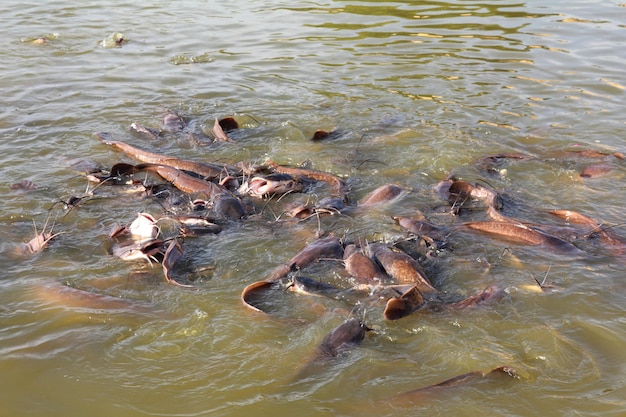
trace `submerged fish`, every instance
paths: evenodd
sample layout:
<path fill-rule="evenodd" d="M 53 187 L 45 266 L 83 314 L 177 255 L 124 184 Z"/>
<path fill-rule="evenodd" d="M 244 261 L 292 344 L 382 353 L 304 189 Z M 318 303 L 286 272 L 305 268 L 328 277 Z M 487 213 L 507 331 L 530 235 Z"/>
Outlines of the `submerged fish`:
<path fill-rule="evenodd" d="M 423 402 L 433 397 L 448 394 L 451 388 L 466 385 L 476 381 L 485 380 L 498 380 L 503 377 L 510 378 L 519 378 L 517 373 L 513 368 L 506 366 L 501 366 L 487 372 L 475 371 L 462 374 L 432 385 L 406 392 L 393 397 L 390 401 L 394 406 L 403 405 L 408 405 L 412 403 L 418 403 Z"/>
<path fill-rule="evenodd" d="M 389 202 L 399 197 L 405 190 L 401 187 L 397 185 L 393 184 L 386 184 L 382 186 L 377 188 L 364 196 L 358 203 L 359 206 L 369 206 L 381 204 Z"/>
<path fill-rule="evenodd" d="M 482 233 L 494 238 L 499 239 L 518 244 L 536 246 L 543 246 L 561 253 L 574 254 L 574 255 L 583 253 L 578 247 L 569 242 L 544 232 L 536 227 L 527 226 L 521 223 L 505 222 L 500 222 L 495 221 L 491 222 L 466 222 L 460 226 L 467 230 Z"/>
<path fill-rule="evenodd" d="M 343 352 L 361 344 L 365 337 L 365 333 L 371 329 L 365 325 L 362 321 L 356 318 L 350 318 L 329 333 L 316 348 L 313 361 L 317 361 L 338 356 Z"/>

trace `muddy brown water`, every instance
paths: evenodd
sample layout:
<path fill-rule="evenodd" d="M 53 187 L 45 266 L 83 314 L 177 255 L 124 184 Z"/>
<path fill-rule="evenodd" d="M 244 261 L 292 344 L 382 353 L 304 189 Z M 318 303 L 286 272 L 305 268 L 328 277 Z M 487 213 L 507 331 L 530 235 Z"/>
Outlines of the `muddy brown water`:
<path fill-rule="evenodd" d="M 611 226 L 624 239 L 623 207 L 626 196 L 624 160 L 567 158 L 561 151 L 591 149 L 608 153 L 625 152 L 624 131 L 626 5 L 615 2 L 524 2 L 242 1 L 226 6 L 218 2 L 110 2 L 8 1 L 0 5 L 4 42 L 0 64 L 2 101 L 0 123 L 1 216 L 0 235 L 0 415 L 15 416 L 237 416 L 246 414 L 284 416 L 516 415 L 621 416 L 626 408 L 625 257 L 598 242 L 584 245 L 585 256 L 571 256 L 459 232 L 449 237 L 453 247 L 426 265 L 437 287 L 455 296 L 467 296 L 494 284 L 507 289 L 507 297 L 494 304 L 462 312 L 418 313 L 391 323 L 382 319 L 382 306 L 370 305 L 363 318 L 372 329 L 361 344 L 301 379 L 294 379 L 325 335 L 342 322 L 351 306 L 344 301 L 277 291 L 270 302 L 273 315 L 266 316 L 245 308 L 238 297 L 245 286 L 259 280 L 314 239 L 319 229 L 350 239 L 395 241 L 407 237 L 390 216 L 413 216 L 418 209 L 436 224 L 451 222 L 432 186 L 450 174 L 471 182 L 480 181 L 506 194 L 514 209 L 508 213 L 534 223 L 560 224 L 547 210 L 573 209 Z M 33 236 L 33 219 L 41 228 L 53 203 L 85 193 L 84 167 L 134 161 L 98 141 L 92 133 L 104 131 L 135 146 L 180 157 L 221 163 L 274 161 L 326 171 L 346 179 L 354 202 L 382 184 L 393 183 L 411 190 L 390 204 L 304 222 L 283 222 L 280 203 L 271 202 L 259 216 L 229 225 L 219 234 L 187 239 L 179 273 L 194 278 L 194 290 L 167 284 L 160 269 L 143 261 L 123 262 L 105 253 L 105 236 L 117 225 L 130 222 L 142 210 L 161 217 L 163 210 L 155 201 L 105 188 L 64 217 L 61 205 L 55 206 L 57 239 L 39 254 L 24 256 L 14 250 Z M 389 398 L 472 371 L 488 371 L 502 365 L 516 369 L 519 379 L 478 381 L 413 403 L 392 403 Z M 179 112 L 188 121 L 187 132 L 152 141 L 129 133 L 131 122 L 158 129 L 167 108 Z M 215 119 L 234 115 L 242 125 L 229 143 L 207 145 L 186 133 L 208 133 Z M 484 154 L 515 153 L 531 154 L 533 159 L 506 162 L 494 176 L 485 176 L 473 163 Z M 346 279 L 337 262 L 313 264 L 305 274 L 336 283 Z M 316 201 L 328 195 L 323 185 L 283 201 Z M 607 163 L 612 169 L 595 179 L 578 175 L 590 163 Z M 309 141 L 317 129 L 342 131 L 326 141 Z M 545 277 L 558 291 L 538 292 L 533 280 Z M 32 180 L 36 190 L 12 190 L 10 184 Z M 94 297 L 81 297 L 72 288 L 88 291 Z"/>

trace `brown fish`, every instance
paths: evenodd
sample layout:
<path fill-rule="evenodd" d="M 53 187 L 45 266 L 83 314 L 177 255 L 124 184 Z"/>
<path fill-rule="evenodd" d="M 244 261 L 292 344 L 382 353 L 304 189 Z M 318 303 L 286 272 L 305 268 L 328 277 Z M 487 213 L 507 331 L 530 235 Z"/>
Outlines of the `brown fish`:
<path fill-rule="evenodd" d="M 324 338 L 321 342 L 315 349 L 311 358 L 306 364 L 298 373 L 294 379 L 298 380 L 315 373 L 318 370 L 327 365 L 343 353 L 359 345 L 363 342 L 366 332 L 372 330 L 360 320 L 356 318 L 350 318 L 335 328 L 328 334 Z"/>
<path fill-rule="evenodd" d="M 519 153 L 502 153 L 500 154 L 486 155 L 476 160 L 475 164 L 476 168 L 492 176 L 497 175 L 498 177 L 501 173 L 500 168 L 506 161 L 515 160 L 526 160 L 534 158 L 530 155 Z"/>
<path fill-rule="evenodd" d="M 240 199 L 231 195 L 222 194 L 218 194 L 213 203 L 213 208 L 216 213 L 226 219 L 233 220 L 237 220 L 241 219 L 246 216 L 247 212 L 246 209 Z"/>
<path fill-rule="evenodd" d="M 241 294 L 241 299 L 244 305 L 249 308 L 255 311 L 260 312 L 264 312 L 260 306 L 266 292 L 274 286 L 276 285 L 276 282 L 272 282 L 263 280 L 265 281 L 258 281 L 250 284 L 245 287 Z"/>
<path fill-rule="evenodd" d="M 458 214 L 461 208 L 468 207 L 473 208 L 472 204 L 480 203 L 482 208 L 487 208 L 489 216 L 497 220 L 505 220 L 505 217 L 498 212 L 502 206 L 501 200 L 498 194 L 492 190 L 479 184 L 471 184 L 465 181 L 459 180 L 453 180 L 450 184 L 447 198 L 452 207 L 454 213 Z"/>
<path fill-rule="evenodd" d="M 550 210 L 547 212 L 562 219 L 569 223 L 585 225 L 595 228 L 600 224 L 592 218 L 588 216 L 575 211 L 569 210 Z"/>
<path fill-rule="evenodd" d="M 602 241 L 607 244 L 613 246 L 624 246 L 626 243 L 621 237 L 611 231 L 610 228 L 590 217 L 574 211 L 568 210 L 551 210 L 548 212 L 564 220 L 569 223 L 584 225 L 591 228 L 587 236 L 599 236 Z M 621 253 L 620 249 L 617 253 Z"/>
<path fill-rule="evenodd" d="M 220 195 L 230 195 L 229 191 L 223 187 L 211 182 L 192 176 L 177 168 L 167 165 L 145 163 L 134 166 L 139 171 L 146 171 L 155 173 L 183 192 L 196 195 L 197 197 L 210 200 Z"/>
<path fill-rule="evenodd" d="M 175 111 L 167 110 L 167 113 L 164 115 L 162 123 L 163 123 L 164 130 L 171 132 L 180 132 L 184 130 L 187 124 L 182 116 Z"/>
<path fill-rule="evenodd" d="M 503 298 L 507 294 L 504 290 L 494 286 L 491 286 L 476 294 L 470 296 L 460 301 L 450 304 L 446 304 L 441 306 L 442 309 L 451 310 L 458 310 L 492 301 L 497 301 Z"/>
<path fill-rule="evenodd" d="M 309 178 L 310 179 L 327 183 L 330 187 L 332 195 L 344 198 L 348 190 L 347 185 L 342 179 L 334 175 L 325 172 L 306 169 L 282 166 L 273 161 L 269 160 L 267 163 L 268 167 L 272 169 L 276 172 Z"/>
<path fill-rule="evenodd" d="M 394 405 L 398 405 L 422 402 L 437 395 L 442 395 L 448 392 L 449 388 L 460 386 L 477 381 L 487 379 L 499 379 L 502 377 L 515 378 L 519 378 L 517 373 L 513 368 L 506 366 L 500 366 L 488 372 L 474 371 L 459 375 L 448 379 L 442 382 L 400 394 L 392 398 L 391 401 Z"/>
<path fill-rule="evenodd" d="M 375 285 L 383 282 L 386 278 L 386 274 L 376 262 L 368 256 L 364 254 L 361 250 L 354 245 L 350 245 L 345 248 L 344 253 L 344 264 L 346 271 L 357 283 Z"/>
<path fill-rule="evenodd" d="M 393 217 L 397 224 L 406 230 L 418 236 L 429 236 L 435 239 L 444 240 L 449 233 L 449 231 L 442 227 L 434 225 L 435 224 L 429 222 L 422 216 L 418 216 L 418 218 L 398 217 Z"/>
<path fill-rule="evenodd" d="M 331 298 L 336 298 L 340 296 L 342 292 L 346 291 L 346 290 L 316 279 L 314 278 L 302 276 L 294 276 L 287 288 L 298 293 L 317 296 L 323 296 Z"/>
<path fill-rule="evenodd" d="M 158 139 L 161 133 L 161 132 L 155 129 L 149 128 L 135 122 L 130 125 L 130 131 L 138 135 L 149 139 L 154 140 Z"/>
<path fill-rule="evenodd" d="M 251 178 L 239 188 L 239 192 L 248 194 L 255 197 L 262 198 L 274 195 L 280 195 L 292 192 L 297 192 L 302 191 L 303 185 L 299 180 L 299 179 L 288 174 L 271 174 L 264 176 L 255 176 Z"/>
<path fill-rule="evenodd" d="M 342 136 L 344 133 L 344 131 L 336 129 L 335 129 L 328 131 L 320 129 L 319 129 L 314 132 L 314 133 L 311 139 L 311 141 L 316 142 L 320 141 L 325 140 L 335 139 Z"/>
<path fill-rule="evenodd" d="M 330 332 L 317 347 L 315 351 L 314 361 L 336 357 L 343 352 L 361 344 L 364 339 L 366 332 L 370 330 L 362 321 L 356 318 L 350 318 Z"/>
<path fill-rule="evenodd" d="M 499 239 L 514 243 L 525 245 L 537 246 L 541 245 L 561 253 L 578 254 L 583 252 L 571 243 L 554 236 L 548 234 L 535 227 L 530 227 L 520 223 L 492 221 L 494 222 L 467 222 L 460 225 L 467 230 L 474 231 L 485 234 L 493 238 Z"/>
<path fill-rule="evenodd" d="M 179 234 L 184 237 L 211 234 L 217 234 L 222 231 L 222 227 L 214 223 L 209 221 L 205 218 L 196 216 L 178 215 L 180 216 L 166 217 L 162 217 L 160 220 L 169 219 L 179 224 Z"/>
<path fill-rule="evenodd" d="M 165 252 L 162 262 L 162 266 L 166 280 L 170 283 L 182 287 L 192 288 L 194 286 L 180 283 L 174 279 L 172 272 L 174 266 L 177 261 L 182 257 L 183 253 L 182 247 L 177 239 L 172 239 L 169 243 Z"/>
<path fill-rule="evenodd" d="M 108 253 L 121 259 L 127 261 L 132 261 L 140 259 L 144 259 L 151 265 L 152 261 L 159 262 L 164 252 L 164 246 L 165 242 L 161 240 L 155 239 L 140 241 L 136 241 L 129 238 L 118 239 L 116 235 L 113 242 L 109 242 Z"/>
<path fill-rule="evenodd" d="M 308 245 L 286 263 L 281 265 L 275 269 L 266 281 L 273 282 L 285 277 L 289 272 L 301 269 L 314 262 L 322 258 L 339 259 L 343 258 L 344 249 L 338 238 L 334 237 L 326 237 L 314 241 Z"/>
<path fill-rule="evenodd" d="M 425 302 L 423 297 L 416 285 L 398 297 L 393 297 L 388 300 L 383 315 L 386 320 L 396 320 L 402 318 L 411 314 L 424 306 Z"/>
<path fill-rule="evenodd" d="M 56 237 L 60 233 L 54 233 L 53 229 L 54 225 L 53 223 L 49 230 L 46 231 L 49 219 L 47 219 L 45 223 L 41 232 L 38 232 L 35 222 L 33 220 L 33 225 L 35 236 L 30 240 L 26 243 L 22 245 L 21 252 L 33 254 L 37 253 L 41 251 L 46 248 L 49 242 Z"/>
<path fill-rule="evenodd" d="M 20 190 L 29 191 L 37 189 L 37 185 L 31 181 L 29 180 L 23 180 L 18 182 L 10 184 L 10 189 L 13 190 Z"/>
<path fill-rule="evenodd" d="M 227 132 L 233 130 L 239 129 L 239 124 L 235 118 L 231 116 L 221 118 L 218 122 L 223 131 Z"/>
<path fill-rule="evenodd" d="M 614 170 L 613 166 L 608 164 L 604 164 L 600 163 L 601 164 L 592 164 L 585 167 L 580 173 L 580 177 L 585 178 L 593 178 L 600 177 Z"/>
<path fill-rule="evenodd" d="M 215 122 L 212 130 L 216 141 L 223 142 L 232 142 L 232 140 L 224 131 L 221 124 L 218 120 L 219 119 L 215 118 Z"/>
<path fill-rule="evenodd" d="M 132 157 L 142 162 L 153 164 L 167 165 L 178 169 L 195 173 L 205 178 L 217 178 L 228 175 L 238 175 L 240 170 L 230 166 L 217 164 L 204 163 L 148 152 L 123 142 L 112 140 L 109 133 L 104 132 L 99 132 L 94 135 L 105 144 L 112 146 Z"/>
<path fill-rule="evenodd" d="M 573 157 L 578 158 L 584 158 L 597 159 L 601 158 L 614 157 L 618 159 L 623 160 L 625 156 L 621 153 L 617 152 L 612 153 L 610 152 L 604 152 L 591 149 L 586 149 L 582 150 L 578 150 L 562 151 L 557 154 L 557 156 Z"/>
<path fill-rule="evenodd" d="M 382 186 L 377 188 L 364 196 L 358 203 L 359 206 L 368 206 L 380 204 L 389 202 L 399 197 L 405 190 L 401 187 L 397 185 L 393 184 L 386 184 Z"/>
<path fill-rule="evenodd" d="M 159 308 L 155 305 L 141 300 L 130 300 L 104 294 L 96 293 L 72 287 L 56 282 L 38 282 L 36 287 L 29 293 L 46 304 L 56 305 L 64 309 L 75 308 L 82 312 L 88 312 L 90 315 L 104 312 L 109 315 L 112 312 L 127 314 L 139 314 L 163 318 L 174 317 L 173 314 Z"/>
<path fill-rule="evenodd" d="M 333 215 L 341 213 L 345 206 L 342 199 L 338 198 L 329 197 L 320 200 L 317 204 L 313 205 L 302 203 L 294 203 L 286 206 L 284 212 L 287 216 L 304 220 L 317 216 L 326 215 Z"/>
<path fill-rule="evenodd" d="M 439 291 L 435 289 L 426 277 L 422 267 L 417 261 L 405 253 L 393 250 L 386 245 L 381 243 L 376 243 L 368 245 L 373 256 L 388 274 L 400 284 L 415 284 L 424 297 L 428 299 L 434 299 L 438 298 Z"/>

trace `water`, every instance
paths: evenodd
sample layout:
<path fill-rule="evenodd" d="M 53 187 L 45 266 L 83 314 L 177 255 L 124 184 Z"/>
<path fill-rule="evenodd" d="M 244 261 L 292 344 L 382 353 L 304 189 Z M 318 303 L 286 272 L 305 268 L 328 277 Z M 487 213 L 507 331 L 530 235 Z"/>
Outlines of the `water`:
<path fill-rule="evenodd" d="M 442 204 L 431 188 L 452 172 L 469 181 L 485 179 L 473 162 L 485 154 L 516 152 L 532 154 L 539 159 L 508 164 L 500 177 L 487 179 L 494 188 L 509 195 L 526 221 L 559 224 L 546 218 L 545 209 L 577 210 L 611 226 L 623 223 L 624 161 L 608 159 L 613 171 L 599 178 L 583 179 L 577 174 L 590 160 L 562 157 L 561 151 L 586 149 L 624 153 L 623 120 L 626 7 L 616 2 L 342 2 L 241 2 L 235 7 L 215 2 L 80 2 L 80 6 L 51 2 L 3 2 L 0 8 L 5 41 L 0 65 L 3 105 L 0 109 L 2 196 L 0 310 L 0 415 L 230 416 L 251 413 L 262 415 L 404 415 L 414 413 L 455 415 L 545 415 L 618 416 L 626 409 L 624 259 L 598 244 L 585 246 L 586 256 L 573 258 L 515 244 L 502 256 L 505 243 L 458 233 L 453 238 L 454 252 L 445 252 L 428 268 L 437 286 L 452 294 L 467 295 L 494 284 L 508 288 L 508 298 L 494 305 L 461 313 L 417 314 L 395 322 L 385 322 L 376 306 L 365 317 L 373 328 L 362 345 L 303 380 L 293 380 L 318 342 L 344 319 L 338 301 L 276 293 L 276 315 L 266 316 L 245 309 L 238 297 L 247 284 L 261 279 L 313 239 L 319 228 L 350 238 L 398 240 L 406 235 L 389 218 L 423 211 L 435 222 L 451 221 L 432 209 Z M 102 131 L 141 147 L 181 157 L 225 162 L 274 160 L 284 164 L 309 164 L 347 179 L 354 201 L 381 184 L 393 182 L 413 190 L 399 201 L 367 212 L 296 223 L 281 223 L 279 203 L 270 203 L 261 216 L 228 227 L 220 235 L 186 240 L 184 267 L 197 272 L 195 290 L 167 285 L 159 268 L 140 262 L 122 262 L 106 254 L 104 240 L 113 226 L 129 222 L 142 209 L 161 216 L 163 209 L 153 201 L 107 189 L 55 223 L 58 238 L 43 252 L 29 256 L 14 256 L 15 248 L 32 237 L 33 219 L 41 229 L 52 203 L 85 193 L 86 180 L 78 173 L 87 162 L 106 166 L 131 159 L 98 142 L 91 134 Z M 157 128 L 166 109 L 178 111 L 190 120 L 195 131 L 209 130 L 215 118 L 234 114 L 245 128 L 235 134 L 236 143 L 206 146 L 182 137 L 153 142 L 129 134 L 131 122 Z M 517 369 L 520 379 L 476 382 L 411 404 L 390 403 L 392 396 L 475 370 L 487 371 L 503 364 Z M 306 271 L 329 280 L 342 276 L 338 265 L 325 263 Z M 336 141 L 310 142 L 314 130 L 334 128 L 344 132 Z M 534 293 L 532 283 L 545 277 L 560 288 L 554 293 Z M 33 191 L 10 190 L 9 184 L 24 180 L 38 184 Z M 116 32 L 129 40 L 117 48 L 109 43 Z M 86 301 L 70 287 L 99 295 Z M 327 190 L 318 186 L 309 199 L 323 198 Z"/>

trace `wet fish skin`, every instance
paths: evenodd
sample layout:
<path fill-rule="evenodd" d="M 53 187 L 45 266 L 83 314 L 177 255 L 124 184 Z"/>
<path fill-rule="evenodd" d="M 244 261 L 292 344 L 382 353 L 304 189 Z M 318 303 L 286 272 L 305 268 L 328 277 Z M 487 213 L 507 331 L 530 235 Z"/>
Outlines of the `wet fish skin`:
<path fill-rule="evenodd" d="M 356 318 L 350 318 L 330 332 L 317 347 L 315 353 L 314 361 L 318 361 L 322 359 L 336 357 L 343 352 L 361 344 L 364 339 L 366 333 L 369 329 L 362 321 Z"/>
<path fill-rule="evenodd" d="M 110 134 L 105 132 L 99 132 L 94 135 L 105 144 L 109 145 L 142 162 L 156 164 L 167 165 L 178 169 L 195 173 L 200 176 L 206 178 L 217 178 L 224 174 L 235 175 L 239 175 L 241 170 L 230 166 L 192 161 L 146 151 L 131 145 L 124 142 L 113 140 Z"/>
<path fill-rule="evenodd" d="M 364 196 L 358 203 L 359 206 L 371 206 L 386 203 L 391 201 L 399 197 L 405 190 L 401 187 L 397 185 L 393 184 L 386 184 L 379 187 Z"/>
<path fill-rule="evenodd" d="M 386 274 L 382 269 L 373 259 L 366 255 L 358 248 L 354 244 L 345 248 L 344 253 L 344 266 L 346 271 L 357 283 L 364 284 L 374 284 L 381 283 L 386 278 Z M 356 248 L 354 250 L 348 248 Z"/>
<path fill-rule="evenodd" d="M 313 241 L 293 257 L 286 263 L 281 265 L 274 270 L 267 279 L 267 281 L 274 282 L 286 276 L 289 272 L 301 269 L 322 258 L 339 259 L 343 259 L 344 248 L 339 239 L 335 237 L 327 237 Z"/>
<path fill-rule="evenodd" d="M 336 176 L 326 172 L 300 168 L 289 167 L 277 164 L 275 161 L 269 160 L 266 165 L 275 172 L 287 174 L 309 178 L 313 180 L 325 182 L 330 186 L 332 195 L 343 199 L 347 193 L 348 189 L 347 185 L 344 180 Z"/>
<path fill-rule="evenodd" d="M 484 221 L 482 222 L 467 222 L 460 225 L 464 229 L 481 233 L 488 235 L 494 238 L 524 245 L 537 246 L 541 245 L 551 249 L 557 252 L 576 255 L 583 252 L 571 243 L 547 233 L 538 228 L 525 225 L 521 223 L 492 221 Z"/>
<path fill-rule="evenodd" d="M 369 247 L 373 256 L 383 268 L 385 272 L 401 284 L 416 284 L 423 295 L 429 299 L 438 299 L 439 291 L 435 289 L 425 275 L 423 269 L 416 260 L 404 253 L 395 251 L 389 248 L 386 244 L 380 243 L 372 243 Z"/>

